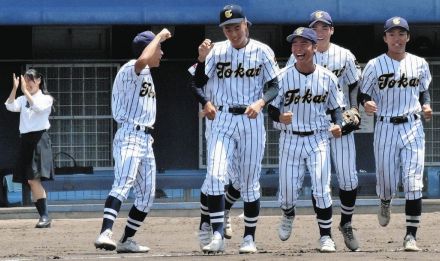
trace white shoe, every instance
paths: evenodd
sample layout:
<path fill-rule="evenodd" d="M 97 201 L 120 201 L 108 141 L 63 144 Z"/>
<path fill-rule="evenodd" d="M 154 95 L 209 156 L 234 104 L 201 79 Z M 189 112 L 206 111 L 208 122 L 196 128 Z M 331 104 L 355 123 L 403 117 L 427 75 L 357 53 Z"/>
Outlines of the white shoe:
<path fill-rule="evenodd" d="M 251 235 L 247 235 L 247 236 L 243 238 L 243 242 L 242 242 L 240 247 L 239 249 L 239 253 L 241 254 L 256 253 L 257 251 L 257 249 L 254 241 L 252 236 Z"/>
<path fill-rule="evenodd" d="M 331 237 L 326 235 L 327 236 L 322 236 L 320 239 L 320 252 L 334 252 L 336 251 L 336 247 L 334 242 Z"/>
<path fill-rule="evenodd" d="M 416 240 L 413 235 L 409 234 L 405 236 L 403 246 L 405 251 L 409 251 L 416 252 L 421 250 L 421 249 L 417 247 Z"/>
<path fill-rule="evenodd" d="M 109 229 L 107 229 L 99 235 L 95 241 L 94 244 L 97 249 L 101 249 L 108 250 L 112 251 L 116 249 L 116 243 L 112 239 L 113 232 Z"/>
<path fill-rule="evenodd" d="M 294 217 L 289 217 L 283 214 L 279 227 L 278 231 L 279 237 L 282 241 L 286 241 L 291 235 L 293 225 Z"/>
<path fill-rule="evenodd" d="M 216 254 L 214 253 L 224 252 L 224 240 L 218 232 L 214 232 L 210 243 L 204 247 L 203 247 L 202 251 L 209 254 L 212 253 Z"/>
<path fill-rule="evenodd" d="M 142 246 L 138 244 L 131 238 L 126 238 L 128 239 L 124 242 L 118 241 L 116 250 L 118 254 L 119 253 L 145 253 L 149 251 L 151 249 L 150 248 L 146 246 Z"/>
<path fill-rule="evenodd" d="M 200 249 L 203 250 L 203 248 L 211 242 L 212 234 L 212 228 L 209 223 L 203 222 L 201 228 L 198 233 L 198 234 Z"/>
<path fill-rule="evenodd" d="M 384 227 L 388 225 L 390 221 L 390 217 L 391 213 L 390 208 L 391 201 L 387 201 L 381 200 L 380 208 L 378 212 L 378 220 L 380 225 Z"/>
<path fill-rule="evenodd" d="M 224 237 L 227 239 L 231 239 L 232 237 L 232 229 L 231 225 L 230 210 L 225 210 L 224 213 Z"/>

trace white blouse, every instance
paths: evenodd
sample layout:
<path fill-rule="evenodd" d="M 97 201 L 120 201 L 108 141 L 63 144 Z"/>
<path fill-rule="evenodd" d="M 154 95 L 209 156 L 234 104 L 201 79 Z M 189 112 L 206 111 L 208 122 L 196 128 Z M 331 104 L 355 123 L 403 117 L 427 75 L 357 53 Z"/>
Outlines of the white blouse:
<path fill-rule="evenodd" d="M 51 112 L 51 108 L 53 103 L 53 99 L 50 95 L 46 95 L 41 92 L 41 89 L 32 96 L 34 103 L 32 106 L 30 106 L 25 96 L 20 96 L 10 103 L 9 104 L 7 100 L 5 103 L 7 110 L 14 112 L 20 112 L 20 121 L 19 130 L 21 134 L 42 130 L 46 130 L 50 128 L 49 117 Z"/>

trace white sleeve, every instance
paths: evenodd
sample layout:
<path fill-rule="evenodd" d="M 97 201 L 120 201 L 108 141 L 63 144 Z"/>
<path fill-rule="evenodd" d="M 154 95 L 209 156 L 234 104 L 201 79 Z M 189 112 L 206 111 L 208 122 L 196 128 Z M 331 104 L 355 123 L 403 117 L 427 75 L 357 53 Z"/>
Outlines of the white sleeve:
<path fill-rule="evenodd" d="M 123 85 L 123 81 L 124 73 L 119 72 L 116 77 L 113 84 L 112 93 L 112 98 L 111 105 L 113 118 L 114 118 L 116 122 L 121 123 L 123 122 L 123 117 L 126 110 L 125 111 L 124 102 L 124 97 L 127 95 L 124 95 Z"/>
<path fill-rule="evenodd" d="M 32 110 L 36 112 L 41 112 L 52 108 L 53 100 L 52 96 L 48 95 L 43 95 L 33 100 L 34 104 L 31 107 Z"/>
<path fill-rule="evenodd" d="M 366 66 L 362 74 L 360 88 L 360 92 L 363 93 L 367 94 L 372 97 L 374 93 L 374 89 L 377 84 L 377 82 L 375 70 L 374 65 L 372 61 L 370 61 Z"/>
<path fill-rule="evenodd" d="M 8 103 L 7 101 L 4 103 L 7 109 L 8 110 L 12 112 L 20 112 L 21 110 L 21 104 L 23 97 L 24 96 L 20 96 L 13 101 L 14 102 Z"/>
<path fill-rule="evenodd" d="M 329 90 L 327 102 L 327 108 L 331 110 L 333 110 L 339 107 L 343 107 L 344 101 L 344 96 L 342 90 L 338 84 L 338 80 L 336 76 L 332 74 L 329 80 Z"/>
<path fill-rule="evenodd" d="M 355 57 L 348 49 L 346 54 L 347 56 L 345 67 L 346 66 L 345 70 L 344 71 L 343 78 L 345 85 L 349 85 L 354 83 L 360 80 L 361 72 L 361 70 L 359 65 Z"/>
<path fill-rule="evenodd" d="M 269 48 L 265 49 L 264 47 L 263 52 L 264 56 L 263 57 L 263 67 L 262 69 L 264 82 L 267 82 L 275 78 L 276 78 L 279 73 L 279 68 L 274 55 L 273 51 Z"/>
<path fill-rule="evenodd" d="M 420 82 L 419 87 L 419 91 L 424 91 L 428 90 L 429 86 L 431 82 L 432 78 L 430 71 L 429 66 L 425 59 L 422 59 L 423 63 L 422 64 L 422 69 Z"/>

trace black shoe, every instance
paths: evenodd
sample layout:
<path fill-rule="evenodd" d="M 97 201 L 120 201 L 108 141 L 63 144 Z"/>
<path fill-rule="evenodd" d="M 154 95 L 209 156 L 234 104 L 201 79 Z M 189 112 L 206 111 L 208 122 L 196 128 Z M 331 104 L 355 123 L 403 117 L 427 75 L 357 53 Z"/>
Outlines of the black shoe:
<path fill-rule="evenodd" d="M 51 219 L 47 216 L 41 216 L 38 222 L 35 227 L 38 228 L 49 228 L 51 225 Z"/>

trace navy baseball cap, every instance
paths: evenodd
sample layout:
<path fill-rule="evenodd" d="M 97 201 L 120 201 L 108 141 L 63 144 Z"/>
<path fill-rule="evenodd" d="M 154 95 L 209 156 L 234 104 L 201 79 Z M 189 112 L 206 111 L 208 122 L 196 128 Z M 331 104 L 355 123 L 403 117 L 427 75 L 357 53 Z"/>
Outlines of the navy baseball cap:
<path fill-rule="evenodd" d="M 287 42 L 292 43 L 295 37 L 301 37 L 311 41 L 312 43 L 316 44 L 317 42 L 317 37 L 316 32 L 312 29 L 304 27 L 299 27 L 290 35 L 286 37 Z"/>
<path fill-rule="evenodd" d="M 245 21 L 250 25 L 253 25 L 247 19 L 241 7 L 237 5 L 230 4 L 225 6 L 220 13 L 220 22 L 219 27 L 221 27 L 230 24 L 236 24 Z"/>
<path fill-rule="evenodd" d="M 155 38 L 155 34 L 153 32 L 149 31 L 145 31 L 136 35 L 132 42 L 132 49 L 133 53 L 136 57 L 140 56 L 143 51 L 148 44 Z"/>
<path fill-rule="evenodd" d="M 409 32 L 409 27 L 408 23 L 404 18 L 395 16 L 389 19 L 385 22 L 384 28 L 384 32 L 386 32 L 394 28 L 398 27 L 403 29 Z"/>
<path fill-rule="evenodd" d="M 326 11 L 317 10 L 310 15 L 310 22 L 309 27 L 313 27 L 313 25 L 317 22 L 322 22 L 328 25 L 332 26 L 333 24 L 332 19 L 329 13 L 325 12 Z"/>

